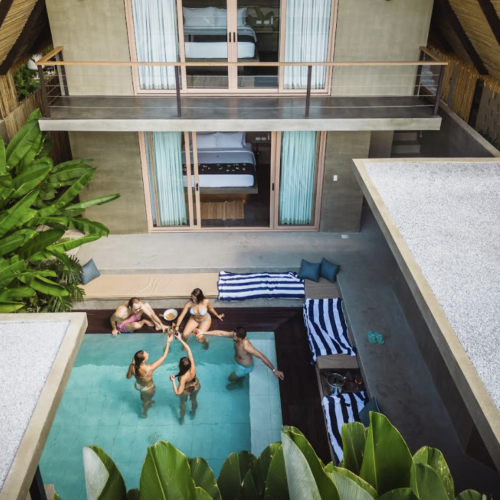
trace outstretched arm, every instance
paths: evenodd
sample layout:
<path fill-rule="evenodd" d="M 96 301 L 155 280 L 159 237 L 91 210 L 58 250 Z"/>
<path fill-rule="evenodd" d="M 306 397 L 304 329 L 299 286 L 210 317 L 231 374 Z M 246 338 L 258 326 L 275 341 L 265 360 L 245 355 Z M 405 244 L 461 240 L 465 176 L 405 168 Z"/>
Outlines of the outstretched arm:
<path fill-rule="evenodd" d="M 267 366 L 272 370 L 274 375 L 279 379 L 283 380 L 284 376 L 283 372 L 277 370 L 269 360 L 266 356 L 259 351 L 250 344 L 248 344 L 245 348 L 246 352 L 262 360 L 266 366 Z"/>
<path fill-rule="evenodd" d="M 190 307 L 191 302 L 189 300 L 185 305 L 180 315 L 177 320 L 177 321 L 172 324 L 173 327 L 180 326 L 186 315 Z"/>
<path fill-rule="evenodd" d="M 181 342 L 183 346 L 186 350 L 188 357 L 192 367 L 195 367 L 195 364 L 191 349 L 187 343 L 183 340 L 181 335 L 176 335 L 176 338 Z"/>
<path fill-rule="evenodd" d="M 207 308 L 210 313 L 217 318 L 222 321 L 222 318 L 226 315 L 222 314 L 218 314 L 213 307 L 208 299 L 207 300 Z"/>
<path fill-rule="evenodd" d="M 203 332 L 202 331 L 203 335 L 207 335 L 223 337 L 232 337 L 234 332 L 230 331 L 217 330 L 213 330 L 211 331 Z"/>
<path fill-rule="evenodd" d="M 156 327 L 160 329 L 164 332 L 166 328 L 166 327 L 161 321 L 154 311 L 152 307 L 147 303 L 144 303 L 144 305 L 143 309 L 145 314 L 152 320 Z"/>
<path fill-rule="evenodd" d="M 178 387 L 175 379 L 175 375 L 171 375 L 169 380 L 171 380 L 174 392 L 176 395 L 180 395 L 184 392 L 185 388 L 185 378 L 183 375 L 179 380 L 179 385 Z"/>
<path fill-rule="evenodd" d="M 169 335 L 167 338 L 167 343 L 165 348 L 164 353 L 159 359 L 150 365 L 152 371 L 153 371 L 161 365 L 166 359 L 167 358 L 170 345 L 174 337 Z"/>

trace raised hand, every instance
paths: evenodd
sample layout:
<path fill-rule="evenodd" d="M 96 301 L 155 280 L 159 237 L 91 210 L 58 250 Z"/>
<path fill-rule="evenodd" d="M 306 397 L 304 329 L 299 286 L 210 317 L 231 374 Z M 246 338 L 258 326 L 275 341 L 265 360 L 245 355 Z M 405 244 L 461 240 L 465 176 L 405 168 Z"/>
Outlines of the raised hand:
<path fill-rule="evenodd" d="M 170 379 L 172 382 L 175 381 L 175 375 L 170 375 Z"/>
<path fill-rule="evenodd" d="M 277 378 L 281 380 L 284 380 L 284 373 L 280 371 L 276 370 L 273 372 L 276 377 Z"/>

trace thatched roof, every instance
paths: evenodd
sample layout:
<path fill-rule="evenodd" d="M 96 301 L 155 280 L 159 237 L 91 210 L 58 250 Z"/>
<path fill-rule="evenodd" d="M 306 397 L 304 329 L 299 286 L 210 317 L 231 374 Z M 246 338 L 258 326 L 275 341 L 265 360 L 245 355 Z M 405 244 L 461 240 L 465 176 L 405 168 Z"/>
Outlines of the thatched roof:
<path fill-rule="evenodd" d="M 51 38 L 46 9 L 44 0 L 0 0 L 0 66 L 2 70 L 0 74 L 5 74 L 12 66 L 26 61 L 31 55 L 50 43 Z"/>
<path fill-rule="evenodd" d="M 448 52 L 452 51 L 463 59 L 469 59 L 481 74 L 488 74 L 500 81 L 500 0 L 436 0 L 431 27 L 431 43 L 440 47 L 443 51 Z M 459 26 L 454 23 L 453 16 L 458 20 Z"/>

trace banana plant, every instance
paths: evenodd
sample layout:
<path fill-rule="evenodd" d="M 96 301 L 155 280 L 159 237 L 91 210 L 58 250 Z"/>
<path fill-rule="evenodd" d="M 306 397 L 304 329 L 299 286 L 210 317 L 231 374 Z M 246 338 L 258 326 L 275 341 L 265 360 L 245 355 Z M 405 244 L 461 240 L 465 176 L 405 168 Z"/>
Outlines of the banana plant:
<path fill-rule="evenodd" d="M 42 114 L 36 109 L 7 146 L 0 140 L 0 313 L 22 311 L 27 309 L 27 305 L 39 302 L 40 297 L 53 297 L 65 304 L 73 289 L 57 281 L 55 273 L 41 272 L 37 264 L 48 259 L 57 259 L 71 267 L 65 252 L 109 234 L 109 230 L 103 224 L 81 217 L 86 208 L 110 202 L 120 196 L 115 194 L 77 203 L 73 202 L 83 188 L 93 179 L 96 169 L 89 165 L 90 160 L 73 160 L 56 165 L 48 155 L 53 144 L 40 129 L 38 121 Z M 65 242 L 60 240 L 67 229 L 76 229 L 82 232 L 83 237 Z"/>
<path fill-rule="evenodd" d="M 126 491 L 124 480 L 111 458 L 100 447 L 92 446 L 84 448 L 83 453 L 88 500 L 169 500 L 173 499 L 200 500 L 434 500 L 487 500 L 486 496 L 470 489 L 455 496 L 453 479 L 442 453 L 434 448 L 423 447 L 412 457 L 403 438 L 385 416 L 377 413 L 370 413 L 370 427 L 361 429 L 359 423 L 345 424 L 342 430 L 344 451 L 351 445 L 350 458 L 337 465 L 323 463 L 303 434 L 292 426 L 282 426 L 281 441 L 269 445 L 258 458 L 248 452 L 231 453 L 226 459 L 216 480 L 211 468 L 203 458 L 189 459 L 169 442 L 161 441 L 149 447 L 141 472 L 139 489 Z"/>

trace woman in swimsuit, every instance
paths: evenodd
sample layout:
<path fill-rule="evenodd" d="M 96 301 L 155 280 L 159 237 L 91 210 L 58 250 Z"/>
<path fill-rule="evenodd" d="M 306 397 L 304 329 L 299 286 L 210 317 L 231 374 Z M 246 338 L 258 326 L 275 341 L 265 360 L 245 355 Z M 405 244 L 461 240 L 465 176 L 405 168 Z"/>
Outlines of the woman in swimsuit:
<path fill-rule="evenodd" d="M 180 396 L 180 415 L 179 420 L 180 424 L 184 423 L 185 410 L 188 397 L 191 399 L 192 408 L 190 414 L 191 419 L 194 419 L 198 405 L 197 400 L 197 395 L 201 387 L 198 379 L 196 376 L 196 368 L 191 349 L 186 342 L 182 339 L 180 335 L 176 335 L 176 337 L 183 345 L 187 352 L 188 356 L 180 359 L 179 364 L 179 373 L 176 375 L 171 375 L 170 378 L 172 382 L 174 393 L 178 396 Z M 177 387 L 176 376 L 178 379 L 179 384 Z"/>
<path fill-rule="evenodd" d="M 220 320 L 224 317 L 224 314 L 218 314 L 213 308 L 209 300 L 205 298 L 202 291 L 198 288 L 195 288 L 192 293 L 190 300 L 186 303 L 182 312 L 179 317 L 177 322 L 172 325 L 175 327 L 181 325 L 184 318 L 189 310 L 190 316 L 185 326 L 182 334 L 183 338 L 187 341 L 192 333 L 195 329 L 201 332 L 196 338 L 197 341 L 204 344 L 204 348 L 208 350 L 208 340 L 204 337 L 203 332 L 209 331 L 212 322 L 211 315 L 212 314 Z"/>
<path fill-rule="evenodd" d="M 169 347 L 173 339 L 173 335 L 168 335 L 167 342 L 163 355 L 156 361 L 148 366 L 146 363 L 149 358 L 149 353 L 143 350 L 136 352 L 130 365 L 126 376 L 129 380 L 133 375 L 136 380 L 135 387 L 140 393 L 143 409 L 142 417 L 147 419 L 147 414 L 149 409 L 153 403 L 152 399 L 155 392 L 155 385 L 152 379 L 153 372 L 165 361 L 168 355 Z"/>

